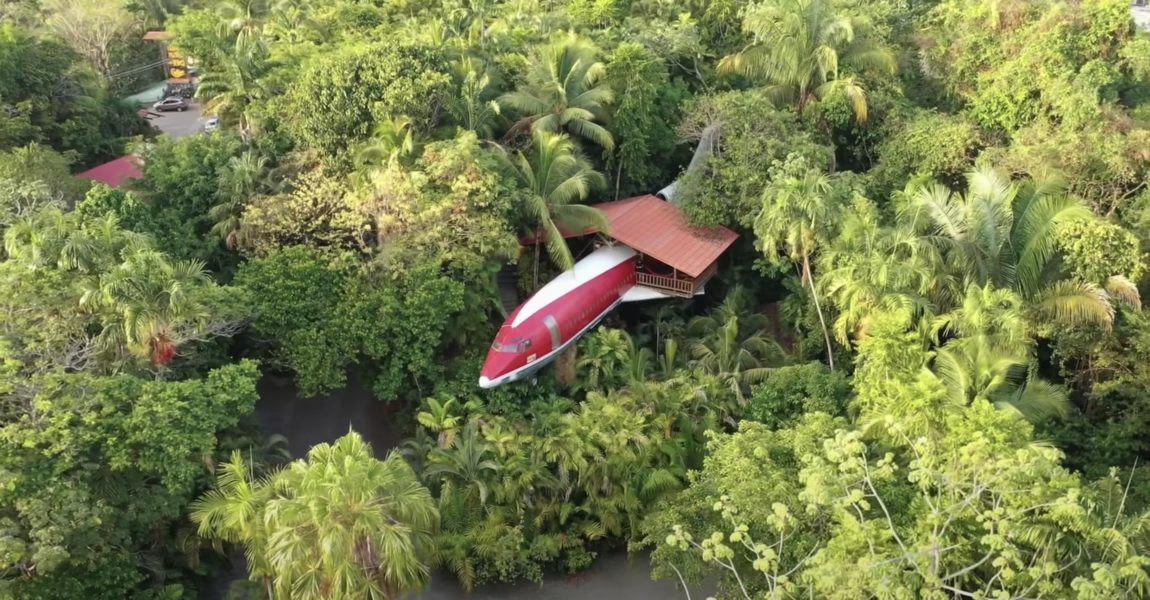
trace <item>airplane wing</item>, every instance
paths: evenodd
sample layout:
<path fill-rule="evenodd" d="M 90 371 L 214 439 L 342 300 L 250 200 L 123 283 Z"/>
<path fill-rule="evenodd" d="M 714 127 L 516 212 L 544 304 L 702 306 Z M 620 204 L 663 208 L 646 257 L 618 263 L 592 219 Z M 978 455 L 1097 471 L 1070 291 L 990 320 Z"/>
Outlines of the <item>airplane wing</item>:
<path fill-rule="evenodd" d="M 672 298 L 676 296 L 648 287 L 639 285 L 635 285 L 623 295 L 620 302 L 633 302 Z"/>

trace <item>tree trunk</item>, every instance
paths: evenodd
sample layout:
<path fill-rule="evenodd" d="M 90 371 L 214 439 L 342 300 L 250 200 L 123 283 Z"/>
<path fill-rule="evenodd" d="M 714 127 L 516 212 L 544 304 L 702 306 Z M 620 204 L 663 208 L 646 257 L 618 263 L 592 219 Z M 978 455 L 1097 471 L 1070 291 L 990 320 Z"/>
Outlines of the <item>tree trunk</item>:
<path fill-rule="evenodd" d="M 810 269 L 809 260 L 809 256 L 804 255 L 803 260 L 803 277 L 807 282 L 810 288 L 820 323 L 826 346 L 829 366 L 831 370 L 835 370 L 832 346 L 828 331 L 818 298 L 814 280 Z"/>
<path fill-rule="evenodd" d="M 573 383 L 576 376 L 576 366 L 577 344 L 572 344 L 569 348 L 558 355 L 554 363 L 554 369 L 556 381 L 563 387 L 568 387 Z"/>
<path fill-rule="evenodd" d="M 618 161 L 618 165 L 615 186 L 615 192 L 614 199 L 617 200 L 619 199 L 619 193 L 621 182 L 622 161 L 621 156 L 617 159 Z M 621 155 L 621 149 L 620 152 Z"/>
<path fill-rule="evenodd" d="M 542 242 L 541 238 L 537 235 L 535 246 L 534 266 L 533 277 L 533 287 L 532 294 L 539 289 L 539 280 L 538 276 L 540 257 L 540 245 Z"/>
<path fill-rule="evenodd" d="M 106 85 L 111 82 L 111 69 L 107 46 L 99 43 L 94 50 L 95 54 L 96 69 Z"/>

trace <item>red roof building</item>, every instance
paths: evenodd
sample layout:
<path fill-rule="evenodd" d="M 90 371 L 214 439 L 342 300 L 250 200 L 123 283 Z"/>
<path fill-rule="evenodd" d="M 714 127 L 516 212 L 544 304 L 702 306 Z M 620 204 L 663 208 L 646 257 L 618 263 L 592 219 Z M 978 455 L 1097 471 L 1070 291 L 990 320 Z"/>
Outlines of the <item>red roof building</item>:
<path fill-rule="evenodd" d="M 736 233 L 724 227 L 702 228 L 690 225 L 682 211 L 676 206 L 653 195 L 648 195 L 594 205 L 606 215 L 611 228 L 606 235 L 693 278 L 701 276 L 738 237 Z"/>
<path fill-rule="evenodd" d="M 129 178 L 138 179 L 142 178 L 142 173 L 136 163 L 136 158 L 131 155 L 127 155 L 77 174 L 77 177 L 104 183 L 112 187 L 120 187 Z"/>
<path fill-rule="evenodd" d="M 605 214 L 610 226 L 609 231 L 601 232 L 591 229 L 581 232 L 561 231 L 565 237 L 577 237 L 597 233 L 601 233 L 641 253 L 639 283 L 686 296 L 694 295 L 716 271 L 718 258 L 731 246 L 738 237 L 736 233 L 724 227 L 703 228 L 690 225 L 679 207 L 653 195 L 637 197 L 593 205 Z M 533 244 L 535 237 L 531 236 L 520 241 Z"/>

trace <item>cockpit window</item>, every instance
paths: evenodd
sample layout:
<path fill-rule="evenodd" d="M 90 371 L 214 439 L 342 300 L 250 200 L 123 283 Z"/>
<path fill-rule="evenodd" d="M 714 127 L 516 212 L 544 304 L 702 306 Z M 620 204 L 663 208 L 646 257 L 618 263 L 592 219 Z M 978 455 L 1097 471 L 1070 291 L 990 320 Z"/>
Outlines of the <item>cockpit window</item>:
<path fill-rule="evenodd" d="M 518 337 L 505 344 L 498 341 L 493 342 L 492 348 L 498 352 L 503 352 L 516 353 L 523 352 L 531 347 L 531 340 L 522 337 Z"/>

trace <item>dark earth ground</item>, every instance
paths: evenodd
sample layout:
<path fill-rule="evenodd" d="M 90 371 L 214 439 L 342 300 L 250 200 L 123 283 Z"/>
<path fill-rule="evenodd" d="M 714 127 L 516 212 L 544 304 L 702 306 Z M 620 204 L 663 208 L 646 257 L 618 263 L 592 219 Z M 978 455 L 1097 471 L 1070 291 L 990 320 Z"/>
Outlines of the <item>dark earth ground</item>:
<path fill-rule="evenodd" d="M 255 410 L 259 424 L 267 433 L 277 433 L 286 436 L 293 458 L 303 457 L 313 444 L 333 441 L 353 429 L 371 443 L 377 456 L 383 457 L 402 440 L 391 408 L 374 399 L 369 390 L 354 381 L 346 388 L 326 395 L 305 399 L 299 398 L 294 385 L 289 378 L 265 376 L 259 386 L 260 399 Z M 449 574 L 437 574 L 424 592 L 410 596 L 411 600 L 592 600 L 624 599 L 629 600 L 698 600 L 714 593 L 714 584 L 685 594 L 675 582 L 650 580 L 647 555 L 629 556 L 620 552 L 601 556 L 589 570 L 570 577 L 548 576 L 541 585 L 530 582 L 489 586 L 466 594 Z M 223 600 L 231 580 L 247 578 L 244 564 L 237 564 L 230 574 L 218 578 L 200 595 L 205 600 Z"/>

